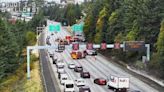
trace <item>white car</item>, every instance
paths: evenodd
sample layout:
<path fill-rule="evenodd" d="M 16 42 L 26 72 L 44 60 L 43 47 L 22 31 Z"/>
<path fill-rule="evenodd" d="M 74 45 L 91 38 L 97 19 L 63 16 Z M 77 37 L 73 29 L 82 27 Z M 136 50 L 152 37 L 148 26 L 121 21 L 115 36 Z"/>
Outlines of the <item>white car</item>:
<path fill-rule="evenodd" d="M 58 66 L 56 67 L 60 66 L 64 66 L 64 61 L 62 60 L 58 60 L 56 65 Z"/>
<path fill-rule="evenodd" d="M 69 65 L 68 63 L 68 68 L 70 69 L 74 69 L 75 68 L 75 64 L 74 63 L 70 63 Z"/>
<path fill-rule="evenodd" d="M 89 55 L 97 55 L 97 54 L 96 50 L 85 50 L 88 56 Z"/>
<path fill-rule="evenodd" d="M 61 74 L 60 77 L 60 82 L 63 86 L 64 85 L 66 80 L 68 80 L 68 78 L 67 74 Z"/>
<path fill-rule="evenodd" d="M 48 51 L 50 57 L 52 58 L 54 55 L 53 51 Z"/>
<path fill-rule="evenodd" d="M 53 64 L 57 64 L 56 63 L 58 59 L 58 58 L 55 54 L 52 58 L 53 62 Z"/>
<path fill-rule="evenodd" d="M 62 73 L 65 72 L 64 67 L 62 64 L 61 66 L 59 66 L 57 67 L 57 71 L 58 73 Z"/>
<path fill-rule="evenodd" d="M 76 79 L 75 82 L 76 86 L 79 86 L 77 87 L 81 86 L 85 86 L 85 82 L 84 79 Z"/>
<path fill-rule="evenodd" d="M 74 81 L 72 80 L 66 80 L 64 86 L 64 92 L 75 92 Z"/>

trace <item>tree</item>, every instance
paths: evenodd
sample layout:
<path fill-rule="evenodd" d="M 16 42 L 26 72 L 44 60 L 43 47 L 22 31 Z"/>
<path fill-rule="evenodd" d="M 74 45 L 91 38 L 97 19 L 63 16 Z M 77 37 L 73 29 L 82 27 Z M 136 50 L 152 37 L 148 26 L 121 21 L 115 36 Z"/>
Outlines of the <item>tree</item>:
<path fill-rule="evenodd" d="M 164 56 L 164 19 L 161 23 L 160 33 L 159 34 L 157 42 L 157 51 L 160 56 Z"/>
<path fill-rule="evenodd" d="M 11 73 L 13 73 L 16 68 L 17 68 L 19 63 L 18 64 L 18 59 L 17 54 L 19 50 L 16 42 L 16 37 L 9 31 L 5 22 L 0 19 L 0 44 L 1 42 L 0 47 L 0 65 L 1 63 L 0 68 L 0 79 L 10 74 Z"/>
<path fill-rule="evenodd" d="M 99 15 L 99 17 L 96 24 L 96 32 L 95 39 L 95 43 L 100 43 L 104 40 L 106 40 L 102 38 L 105 38 L 105 31 L 106 33 L 105 29 L 105 25 L 104 27 L 107 16 L 107 11 L 105 6 L 100 12 Z"/>

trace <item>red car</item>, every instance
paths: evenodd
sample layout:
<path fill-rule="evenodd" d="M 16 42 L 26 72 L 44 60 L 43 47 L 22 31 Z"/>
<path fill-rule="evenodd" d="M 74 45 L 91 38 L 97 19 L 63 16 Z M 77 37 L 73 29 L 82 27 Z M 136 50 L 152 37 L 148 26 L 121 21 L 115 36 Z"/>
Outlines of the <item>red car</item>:
<path fill-rule="evenodd" d="M 94 78 L 94 83 L 100 85 L 106 85 L 107 83 L 106 79 L 102 78 L 96 78 L 95 80 Z"/>

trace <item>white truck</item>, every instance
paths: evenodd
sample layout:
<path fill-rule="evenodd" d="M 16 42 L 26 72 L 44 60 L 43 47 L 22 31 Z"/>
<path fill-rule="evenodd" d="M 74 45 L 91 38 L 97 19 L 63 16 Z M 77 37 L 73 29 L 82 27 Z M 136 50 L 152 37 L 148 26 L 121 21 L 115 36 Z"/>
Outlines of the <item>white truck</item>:
<path fill-rule="evenodd" d="M 108 80 L 107 85 L 109 89 L 113 89 L 114 91 L 115 92 L 127 92 L 127 89 L 129 89 L 130 83 L 129 77 L 119 77 L 111 75 L 111 76 L 108 77 Z"/>
<path fill-rule="evenodd" d="M 64 86 L 64 92 L 75 92 L 75 88 L 74 81 L 72 80 L 66 80 Z"/>

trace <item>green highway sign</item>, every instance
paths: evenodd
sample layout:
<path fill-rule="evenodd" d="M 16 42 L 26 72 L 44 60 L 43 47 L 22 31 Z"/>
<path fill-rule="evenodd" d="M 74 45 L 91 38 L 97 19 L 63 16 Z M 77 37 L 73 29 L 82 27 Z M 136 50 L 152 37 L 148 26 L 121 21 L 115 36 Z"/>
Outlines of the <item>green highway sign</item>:
<path fill-rule="evenodd" d="M 81 31 L 82 33 L 83 29 L 83 24 L 75 24 L 71 27 L 73 31 Z"/>
<path fill-rule="evenodd" d="M 53 31 L 59 32 L 60 30 L 60 26 L 61 28 L 60 24 L 55 24 L 57 25 L 52 24 L 50 25 L 49 26 L 49 31 L 51 32 L 55 32 Z"/>

